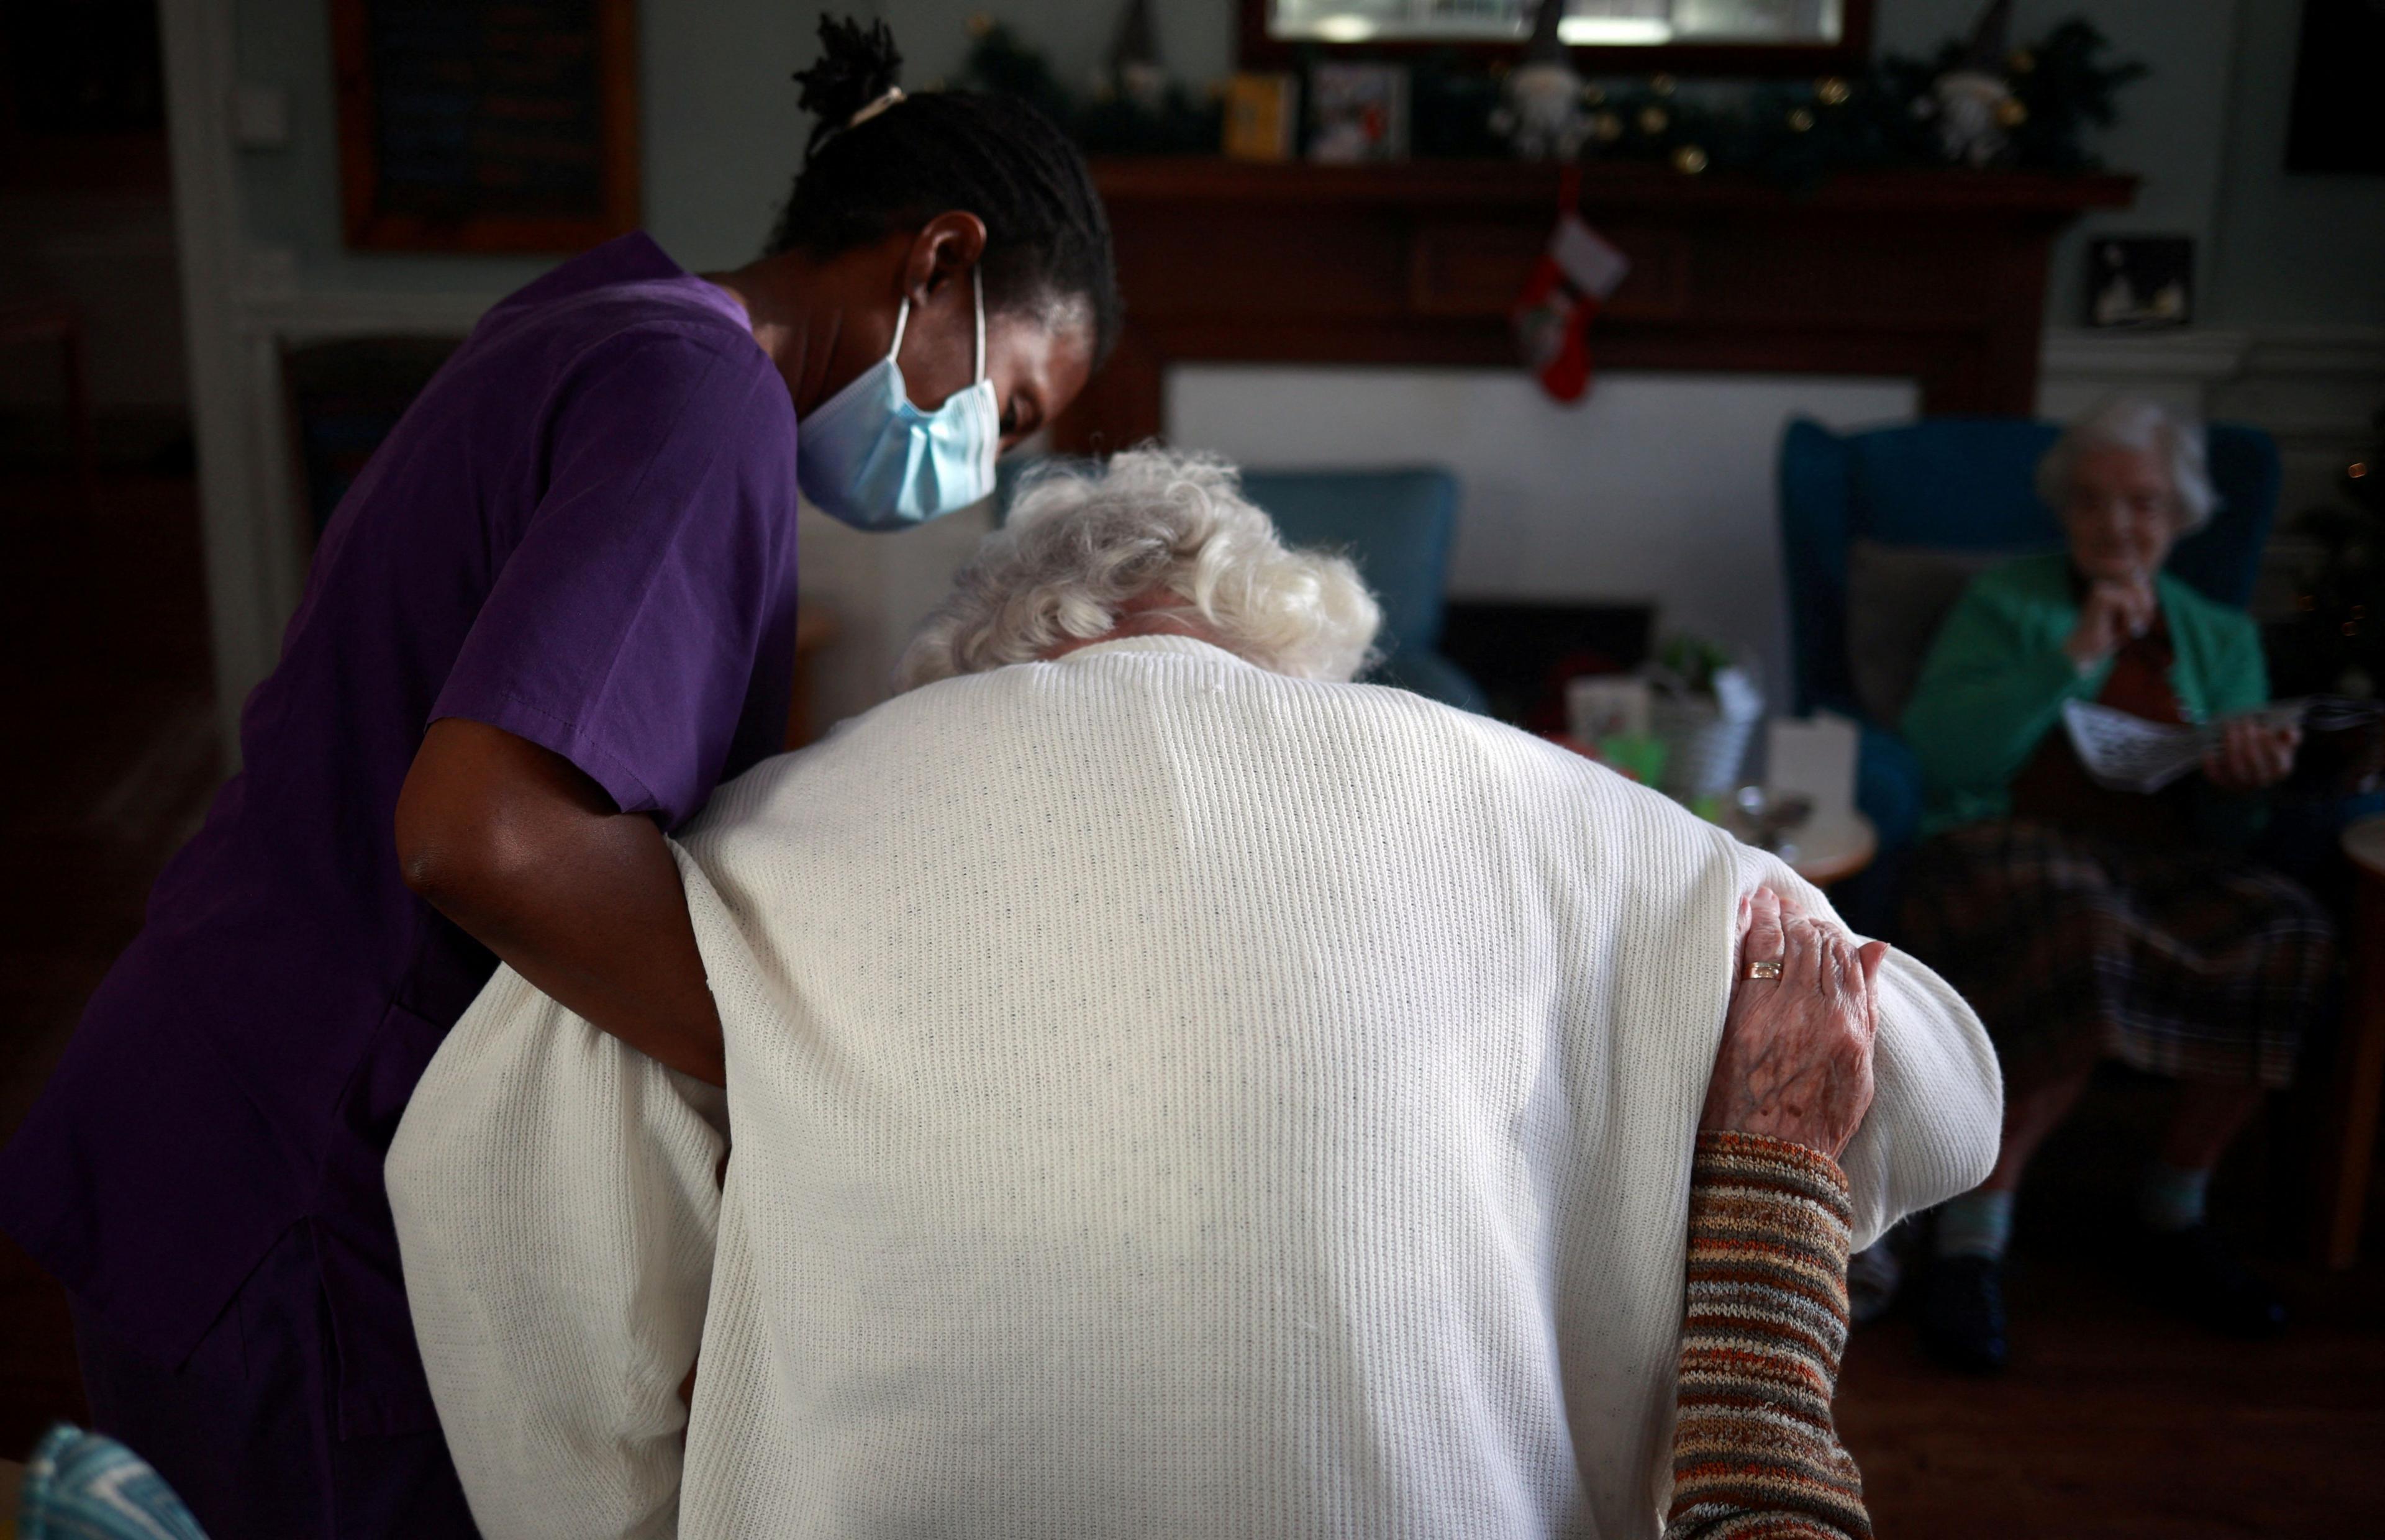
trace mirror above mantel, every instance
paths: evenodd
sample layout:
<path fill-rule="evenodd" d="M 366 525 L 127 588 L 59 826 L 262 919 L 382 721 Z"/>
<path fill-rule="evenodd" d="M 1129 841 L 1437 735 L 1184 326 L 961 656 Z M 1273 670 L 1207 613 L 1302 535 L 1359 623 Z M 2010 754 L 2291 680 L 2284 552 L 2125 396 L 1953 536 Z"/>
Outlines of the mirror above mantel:
<path fill-rule="evenodd" d="M 1873 0 L 1567 0 L 1558 32 L 1585 73 L 1822 74 L 1858 68 L 1868 53 Z M 1241 56 L 1245 68 L 1280 68 L 1302 56 L 1389 56 L 1448 49 L 1495 56 L 1518 54 L 1532 27 L 1534 0 L 1242 0 Z"/>

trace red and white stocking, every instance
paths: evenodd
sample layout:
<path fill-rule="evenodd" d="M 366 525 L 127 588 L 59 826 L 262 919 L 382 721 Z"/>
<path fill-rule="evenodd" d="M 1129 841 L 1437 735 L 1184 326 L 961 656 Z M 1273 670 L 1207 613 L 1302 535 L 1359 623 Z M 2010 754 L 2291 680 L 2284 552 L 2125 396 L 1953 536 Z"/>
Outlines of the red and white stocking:
<path fill-rule="evenodd" d="M 1550 396 L 1567 404 L 1584 396 L 1593 371 L 1586 336 L 1588 326 L 1630 270 L 1624 254 L 1602 238 L 1569 208 L 1563 214 L 1510 314 L 1524 365 L 1536 374 Z"/>

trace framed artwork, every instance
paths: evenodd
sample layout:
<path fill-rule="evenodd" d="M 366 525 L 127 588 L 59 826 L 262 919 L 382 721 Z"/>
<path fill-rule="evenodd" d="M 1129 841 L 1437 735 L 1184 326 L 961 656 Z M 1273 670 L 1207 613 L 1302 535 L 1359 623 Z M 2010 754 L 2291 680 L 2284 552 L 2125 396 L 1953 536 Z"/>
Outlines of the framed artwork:
<path fill-rule="evenodd" d="M 1408 153 L 1407 72 L 1404 66 L 1329 60 L 1312 67 L 1309 83 L 1312 104 L 1307 151 L 1310 160 L 1342 164 L 1405 160 Z"/>
<path fill-rule="evenodd" d="M 2089 242 L 2088 325 L 2098 327 L 2153 328 L 2189 325 L 2193 316 L 2193 241 L 2186 236 L 2117 236 L 2096 238 Z"/>
<path fill-rule="evenodd" d="M 635 228 L 640 218 L 634 0 L 517 0 L 501 7 L 456 0 L 331 0 L 345 235 L 349 246 L 368 250 L 575 252 Z"/>

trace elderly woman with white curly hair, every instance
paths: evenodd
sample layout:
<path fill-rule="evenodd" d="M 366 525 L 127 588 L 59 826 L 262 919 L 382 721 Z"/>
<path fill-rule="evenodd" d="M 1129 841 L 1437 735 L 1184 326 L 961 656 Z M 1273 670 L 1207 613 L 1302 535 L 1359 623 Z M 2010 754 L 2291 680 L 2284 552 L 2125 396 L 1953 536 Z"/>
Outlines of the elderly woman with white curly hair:
<path fill-rule="evenodd" d="M 1033 481 L 903 660 L 905 692 L 813 747 L 742 776 L 684 833 L 681 866 L 725 1036 L 726 1099 L 638 1056 L 503 972 L 450 1037 L 412 1100 L 388 1170 L 417 1328 L 444 1429 L 484 1535 L 515 1536 L 1654 1536 L 1750 1533 L 1829 1540 L 1867 1534 L 1857 1475 L 1831 1429 L 1846 1252 L 1904 1212 L 1977 1183 L 1992 1158 L 1997 1072 L 1975 1018 L 1927 969 L 1845 935 L 1788 870 L 1642 789 L 1517 731 L 1353 677 L 1369 654 L 1377 610 L 1346 559 L 1287 550 L 1218 462 L 1145 450 Z"/>
<path fill-rule="evenodd" d="M 2250 615 L 2210 600 L 2162 570 L 2175 541 L 2208 520 L 2216 503 L 2200 428 L 2149 402 L 2116 398 L 2073 425 L 2041 466 L 2041 492 L 2063 521 L 2067 550 L 2018 560 L 1978 578 L 1936 638 L 1902 727 L 1923 764 L 1932 832 L 1907 879 L 1903 939 L 1964 989 L 1998 1043 L 2008 1095 L 2002 1154 L 1987 1184 L 1942 1210 L 1921 1320 L 1925 1340 L 1950 1365 L 1979 1372 L 2002 1368 L 2008 1351 L 2001 1278 L 2015 1189 L 2037 1148 L 2074 1105 L 2097 1062 L 2109 1059 L 2179 1083 L 2175 1111 L 2139 1199 L 2146 1288 L 2228 1334 L 2266 1335 L 2284 1321 L 2276 1297 L 2221 1247 L 2204 1220 L 2204 1192 L 2214 1167 L 2269 1089 L 2286 1085 L 2330 969 L 2331 926 L 2318 903 L 2286 878 L 2254 864 L 2241 848 L 2254 794 L 2291 772 L 2300 735 L 2256 714 L 2269 695 L 2259 634 Z M 2104 789 L 2090 778 L 2061 723 L 2067 702 L 2092 701 L 2159 723 L 2225 724 L 2199 775 L 2152 796 Z"/>

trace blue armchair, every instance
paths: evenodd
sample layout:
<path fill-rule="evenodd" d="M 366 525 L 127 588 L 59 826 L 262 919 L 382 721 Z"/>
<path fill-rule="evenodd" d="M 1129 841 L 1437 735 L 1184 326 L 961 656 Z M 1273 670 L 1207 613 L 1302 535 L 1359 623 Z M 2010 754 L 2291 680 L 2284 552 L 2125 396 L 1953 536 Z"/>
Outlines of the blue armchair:
<path fill-rule="evenodd" d="M 1242 479 L 1246 495 L 1272 516 L 1288 544 L 1342 549 L 1355 560 L 1383 607 L 1382 663 L 1367 677 L 1466 710 L 1485 711 L 1486 698 L 1473 680 L 1438 651 L 1444 618 L 1446 575 L 1457 521 L 1458 482 L 1445 468 L 1384 470 L 1246 472 Z"/>
<path fill-rule="evenodd" d="M 1917 835 L 1923 802 L 1919 764 L 1889 723 L 1869 720 L 1860 702 L 1847 645 L 1850 553 L 1858 540 L 1963 553 L 2058 546 L 2063 538 L 2055 514 L 2038 499 L 2033 483 L 2036 465 L 2061 432 L 2058 425 L 2026 419 L 1949 417 L 1845 435 L 1802 418 L 1789 424 L 1779 455 L 1779 497 L 1792 646 L 1793 707 L 1799 714 L 1823 708 L 1860 722 L 1857 803 L 1879 828 L 1885 871 Z M 2246 426 L 2213 425 L 2207 438 L 2210 472 L 2223 500 L 2214 520 L 2174 551 L 2168 570 L 2215 599 L 2241 606 L 2250 598 L 2278 500 L 2280 474 L 2278 449 L 2267 434 Z"/>
<path fill-rule="evenodd" d="M 1335 548 L 1353 558 L 1383 607 L 1382 662 L 1367 677 L 1471 712 L 1487 712 L 1487 700 L 1477 683 L 1438 651 L 1444 618 L 1446 573 L 1457 519 L 1458 482 L 1445 468 L 1245 472 L 1242 479 L 1246 497 L 1270 515 L 1288 544 Z M 999 462 L 996 507 L 1005 518 L 1021 479 L 1041 457 L 1013 456 Z"/>

